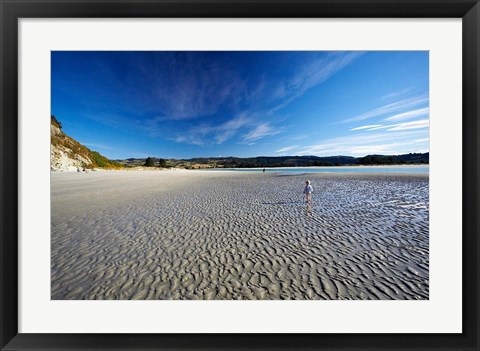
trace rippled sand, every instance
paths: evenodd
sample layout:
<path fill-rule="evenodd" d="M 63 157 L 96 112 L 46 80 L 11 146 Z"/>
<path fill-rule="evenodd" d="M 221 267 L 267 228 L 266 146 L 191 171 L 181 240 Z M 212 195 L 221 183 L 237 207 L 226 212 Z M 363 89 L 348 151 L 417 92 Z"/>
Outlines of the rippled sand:
<path fill-rule="evenodd" d="M 429 299 L 429 188 L 427 175 L 331 174 L 285 175 L 270 173 L 195 171 L 113 171 L 84 173 L 52 173 L 51 299 L 342 299 Z M 306 207 L 302 193 L 306 177 L 312 180 L 314 191 L 312 207 Z"/>

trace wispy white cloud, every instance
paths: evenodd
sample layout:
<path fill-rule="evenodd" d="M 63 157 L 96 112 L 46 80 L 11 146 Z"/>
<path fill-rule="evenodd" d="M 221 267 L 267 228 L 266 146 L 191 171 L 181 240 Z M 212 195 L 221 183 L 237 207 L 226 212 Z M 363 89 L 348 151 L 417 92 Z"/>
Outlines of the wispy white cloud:
<path fill-rule="evenodd" d="M 205 140 L 201 136 L 195 135 L 189 134 L 191 135 L 179 135 L 171 139 L 169 139 L 178 143 L 185 143 L 200 146 L 205 146 Z"/>
<path fill-rule="evenodd" d="M 429 114 L 429 107 L 424 107 L 426 108 L 422 108 L 409 111 L 401 113 L 395 115 L 384 119 L 384 121 L 396 121 L 403 120 L 416 117 L 427 115 Z"/>
<path fill-rule="evenodd" d="M 282 153 L 293 150 L 299 147 L 298 145 L 291 145 L 293 146 L 288 146 L 275 151 L 277 153 Z"/>
<path fill-rule="evenodd" d="M 297 98 L 303 95 L 312 88 L 326 81 L 335 74 L 365 53 L 359 51 L 357 52 L 339 52 L 333 53 L 327 56 L 322 56 L 302 66 L 291 79 L 279 81 L 273 94 L 280 102 L 270 109 L 269 114 L 274 113 L 279 110 L 284 108 Z"/>
<path fill-rule="evenodd" d="M 139 73 L 143 78 L 151 93 L 146 96 L 138 96 L 139 101 L 161 115 L 153 119 L 153 124 L 171 120 L 187 120 L 210 116 L 229 108 L 245 113 L 256 111 L 263 111 L 265 115 L 272 114 L 284 108 L 293 101 L 303 95 L 310 89 L 324 82 L 363 54 L 362 52 L 334 52 L 326 55 L 311 53 L 302 64 L 296 64 L 290 75 L 283 76 L 281 79 L 263 74 L 258 77 L 244 77 L 236 70 L 234 65 L 210 61 L 208 65 L 204 65 L 202 60 L 195 60 L 192 53 L 178 53 L 174 56 L 164 58 L 162 62 L 156 62 L 168 68 L 167 73 L 163 70 L 159 70 L 149 62 L 141 62 L 137 64 Z M 137 92 L 132 91 L 130 95 L 137 96 Z"/>
<path fill-rule="evenodd" d="M 354 146 L 351 149 L 352 155 L 382 154 L 392 155 L 393 154 L 400 154 L 410 152 L 429 152 L 428 144 L 423 141 L 414 140 L 412 141 L 404 141 L 388 143 Z"/>
<path fill-rule="evenodd" d="M 251 131 L 244 135 L 244 139 L 247 141 L 254 141 L 258 140 L 267 136 L 272 136 L 280 133 L 282 131 L 281 130 L 273 128 L 268 122 L 265 122 L 258 125 L 253 129 Z"/>
<path fill-rule="evenodd" d="M 296 141 L 303 140 L 309 138 L 309 135 L 307 134 L 300 134 L 296 135 L 287 136 L 285 140 Z"/>
<path fill-rule="evenodd" d="M 250 124 L 252 122 L 249 118 L 242 115 L 234 118 L 214 128 L 214 138 L 217 144 L 221 144 L 231 138 L 236 134 L 238 130 Z"/>
<path fill-rule="evenodd" d="M 416 96 L 416 97 L 404 99 L 390 103 L 384 105 L 363 113 L 351 118 L 341 121 L 341 123 L 354 122 L 362 121 L 370 118 L 379 117 L 383 116 L 387 114 L 399 112 L 402 110 L 414 107 L 428 102 L 428 96 Z"/>
<path fill-rule="evenodd" d="M 367 125 L 354 128 L 350 129 L 350 131 L 363 130 L 370 131 L 374 131 L 382 129 L 386 129 L 389 131 L 401 130 L 410 129 L 424 128 L 429 126 L 429 119 L 424 119 L 410 122 L 396 124 L 380 125 Z M 384 121 L 391 120 L 399 120 L 411 118 L 420 116 L 428 114 L 429 108 L 424 108 L 403 113 L 384 119 Z"/>
<path fill-rule="evenodd" d="M 399 146 L 403 146 L 406 144 L 396 143 L 387 143 L 385 144 L 375 144 L 369 145 L 353 146 L 351 149 L 352 154 L 355 155 L 380 154 L 389 154 L 394 150 L 396 150 Z"/>
<path fill-rule="evenodd" d="M 246 82 L 237 71 L 228 66 L 211 59 L 208 65 L 205 64 L 204 53 L 185 52 L 165 55 L 158 61 L 138 63 L 139 66 L 144 65 L 143 72 L 143 77 L 149 89 L 142 89 L 151 93 L 141 98 L 152 110 L 161 112 L 163 120 L 190 120 L 212 115 L 218 112 L 223 108 L 233 105 L 244 98 Z M 163 69 L 158 70 L 157 65 L 163 66 Z"/>
<path fill-rule="evenodd" d="M 248 116 L 240 115 L 225 122 L 219 125 L 203 124 L 195 125 L 185 130 L 180 134 L 171 139 L 178 143 L 186 143 L 201 146 L 205 146 L 211 144 L 222 144 L 233 137 L 243 128 L 252 124 L 252 121 Z"/>
<path fill-rule="evenodd" d="M 222 144 L 236 137 L 241 137 L 243 144 L 253 145 L 257 141 L 268 136 L 273 136 L 282 132 L 284 128 L 274 126 L 268 122 L 258 122 L 258 118 L 254 116 L 249 116 L 242 114 L 219 125 L 209 124 L 198 124 L 184 130 L 176 136 L 169 139 L 179 143 L 186 143 L 201 146 L 206 146 L 216 144 Z"/>
<path fill-rule="evenodd" d="M 295 154 L 300 155 L 314 155 L 323 156 L 342 155 L 363 156 L 369 154 L 379 153 L 388 154 L 398 154 L 404 152 L 411 152 L 414 150 L 428 150 L 428 132 L 422 129 L 416 130 L 401 130 L 378 132 L 377 133 L 347 136 L 328 139 L 322 141 L 316 144 L 310 145 L 297 149 Z"/>
<path fill-rule="evenodd" d="M 392 125 L 379 125 L 381 126 L 373 127 L 366 130 L 371 131 L 377 130 L 384 129 L 386 129 L 392 127 Z"/>
<path fill-rule="evenodd" d="M 350 131 L 362 130 L 366 129 L 371 130 L 371 128 L 382 127 L 382 125 L 381 125 L 375 124 L 377 125 L 367 125 L 354 128 L 350 129 Z"/>
<path fill-rule="evenodd" d="M 406 123 L 398 124 L 387 130 L 390 131 L 406 130 L 413 129 L 425 128 L 429 127 L 429 120 L 427 119 L 422 119 L 424 120 L 419 120 Z"/>
<path fill-rule="evenodd" d="M 413 87 L 409 87 L 407 88 L 392 92 L 386 94 L 381 97 L 382 100 L 390 100 L 398 98 L 405 95 L 410 92 L 415 88 Z"/>

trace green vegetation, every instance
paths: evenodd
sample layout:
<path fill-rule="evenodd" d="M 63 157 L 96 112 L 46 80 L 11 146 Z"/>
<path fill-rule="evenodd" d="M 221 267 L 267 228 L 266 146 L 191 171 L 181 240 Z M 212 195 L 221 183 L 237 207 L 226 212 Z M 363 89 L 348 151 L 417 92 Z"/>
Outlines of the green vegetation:
<path fill-rule="evenodd" d="M 243 158 L 234 157 L 220 158 L 195 158 L 187 160 L 183 160 L 179 161 L 191 167 L 195 164 L 199 164 L 213 168 L 257 168 L 280 167 L 298 167 L 323 166 L 346 165 L 350 165 L 358 163 L 354 157 L 341 156 L 329 157 L 305 156 L 293 156 L 275 157 L 259 156 L 261 157 Z"/>
<path fill-rule="evenodd" d="M 59 122 L 57 118 L 55 117 L 57 116 L 51 115 L 51 123 L 60 129 L 62 129 L 62 125 L 61 122 Z"/>
<path fill-rule="evenodd" d="M 144 166 L 149 167 L 154 167 L 155 165 L 154 159 L 152 157 L 148 157 L 146 160 L 145 164 L 144 165 Z"/>
<path fill-rule="evenodd" d="M 91 152 L 90 157 L 93 163 L 92 164 L 100 168 L 119 169 L 124 167 L 121 163 L 114 161 L 110 160 L 103 156 L 99 153 L 95 151 L 92 151 L 88 150 Z M 95 168 L 95 166 L 94 167 L 91 168 Z"/>
<path fill-rule="evenodd" d="M 179 160 L 173 159 L 153 159 L 155 163 L 162 167 L 175 167 L 188 169 L 211 168 L 258 168 L 281 167 L 305 167 L 357 165 L 384 165 L 417 164 L 429 164 L 429 153 L 409 153 L 411 154 L 389 156 L 381 155 L 371 155 L 359 158 L 348 156 L 332 156 L 328 157 L 306 156 L 292 156 L 270 157 L 263 156 L 247 158 L 231 157 L 196 158 Z M 135 166 L 140 166 L 145 164 L 145 159 L 136 159 L 132 158 L 125 160 L 118 160 L 123 164 L 130 167 Z"/>
<path fill-rule="evenodd" d="M 148 157 L 143 164 L 143 166 L 148 167 L 154 167 L 167 168 L 172 167 L 175 165 L 170 160 L 168 161 L 164 159 L 151 157 Z M 133 161 L 134 164 L 138 165 L 138 162 L 134 162 L 137 160 L 133 159 L 125 160 L 127 161 Z M 127 165 L 132 166 L 134 166 L 129 163 L 131 162 L 126 162 L 124 161 Z"/>
<path fill-rule="evenodd" d="M 65 149 L 70 150 L 70 158 L 75 158 L 80 157 L 86 159 L 90 159 L 93 163 L 86 165 L 85 163 L 84 167 L 89 169 L 98 168 L 115 169 L 119 169 L 124 168 L 124 165 L 118 162 L 110 160 L 99 153 L 91 150 L 65 134 L 62 130 L 60 133 L 54 134 L 51 135 L 51 144 L 58 147 L 62 147 Z M 52 115 L 51 118 L 51 124 L 61 129 L 61 124 L 56 117 Z"/>
<path fill-rule="evenodd" d="M 388 156 L 382 155 L 369 155 L 358 159 L 358 163 L 362 165 L 382 165 L 405 164 L 429 164 L 429 153 L 422 154 L 420 153 L 409 153 L 411 154 L 399 155 Z"/>

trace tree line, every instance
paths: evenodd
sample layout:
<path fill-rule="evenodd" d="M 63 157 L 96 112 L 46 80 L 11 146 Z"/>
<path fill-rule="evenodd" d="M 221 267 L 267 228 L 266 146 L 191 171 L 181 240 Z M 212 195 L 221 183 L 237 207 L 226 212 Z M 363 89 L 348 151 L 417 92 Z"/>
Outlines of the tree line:
<path fill-rule="evenodd" d="M 148 157 L 145 162 L 144 166 L 147 167 L 157 167 L 166 168 L 170 165 L 168 165 L 166 160 L 164 159 L 158 158 Z"/>

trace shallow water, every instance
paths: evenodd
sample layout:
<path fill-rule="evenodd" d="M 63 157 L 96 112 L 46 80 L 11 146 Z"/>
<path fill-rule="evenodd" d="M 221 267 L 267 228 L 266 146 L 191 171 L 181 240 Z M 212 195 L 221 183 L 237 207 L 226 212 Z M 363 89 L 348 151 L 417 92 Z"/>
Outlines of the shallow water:
<path fill-rule="evenodd" d="M 265 172 L 272 172 L 289 174 L 312 173 L 400 173 L 429 174 L 429 165 L 424 166 L 352 166 L 330 167 L 277 167 L 265 168 Z M 262 172 L 264 168 L 226 168 L 224 169 L 221 168 L 217 169 L 210 169 L 208 170 L 223 171 L 231 171 L 254 172 Z"/>

